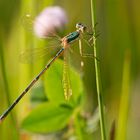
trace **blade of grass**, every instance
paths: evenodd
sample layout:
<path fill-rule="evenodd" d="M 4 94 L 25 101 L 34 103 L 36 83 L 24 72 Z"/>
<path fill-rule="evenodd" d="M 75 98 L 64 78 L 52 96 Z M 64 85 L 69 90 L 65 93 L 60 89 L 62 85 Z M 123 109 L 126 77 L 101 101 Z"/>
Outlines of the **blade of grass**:
<path fill-rule="evenodd" d="M 118 124 L 117 129 L 118 127 L 116 138 L 116 140 L 121 140 L 119 139 L 126 140 L 127 123 L 128 117 L 129 104 L 130 92 L 130 65 L 131 57 L 130 50 L 126 50 L 125 55 L 123 70 L 122 85 L 122 92 L 120 104 L 119 116 L 118 120 Z"/>
<path fill-rule="evenodd" d="M 0 47 L 0 55 L 1 65 L 1 69 L 3 77 L 4 87 L 7 101 L 9 107 L 10 103 L 10 94 L 8 82 L 6 71 L 5 66 L 4 52 L 3 49 L 3 42 L 2 44 L 3 40 L 1 40 Z M 14 119 L 14 115 L 12 112 L 11 117 L 12 121 L 14 125 L 15 126 L 16 126 L 15 117 Z"/>
<path fill-rule="evenodd" d="M 99 112 L 100 118 L 100 122 L 101 136 L 102 140 L 106 140 L 105 127 L 104 120 L 104 116 L 103 105 L 101 91 L 101 83 L 100 78 L 101 80 L 100 74 L 99 63 L 96 58 L 95 60 L 94 58 L 95 68 L 96 82 L 97 94 L 98 100 Z M 91 11 L 92 27 L 94 28 L 95 23 L 94 20 L 95 22 L 94 9 L 94 4 L 93 0 L 91 0 Z M 97 58 L 98 58 L 97 54 L 96 43 L 96 39 L 93 39 L 94 49 L 94 57 Z M 95 33 L 94 31 L 93 38 L 95 38 Z"/>

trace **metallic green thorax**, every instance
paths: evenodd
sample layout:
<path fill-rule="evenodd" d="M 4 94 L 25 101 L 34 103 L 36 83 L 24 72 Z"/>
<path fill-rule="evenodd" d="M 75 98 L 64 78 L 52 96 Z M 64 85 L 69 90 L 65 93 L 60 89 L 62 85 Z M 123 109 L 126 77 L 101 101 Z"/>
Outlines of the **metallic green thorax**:
<path fill-rule="evenodd" d="M 68 35 L 67 36 L 67 43 L 71 43 L 72 42 L 80 36 L 78 35 L 80 35 L 78 31 L 74 31 L 76 32 L 73 32 Z"/>

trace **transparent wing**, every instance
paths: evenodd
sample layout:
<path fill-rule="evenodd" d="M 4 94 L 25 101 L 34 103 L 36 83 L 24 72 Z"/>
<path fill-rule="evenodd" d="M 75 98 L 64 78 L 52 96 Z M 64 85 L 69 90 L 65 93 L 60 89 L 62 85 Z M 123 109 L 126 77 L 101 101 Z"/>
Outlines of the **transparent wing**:
<path fill-rule="evenodd" d="M 21 53 L 19 57 L 20 62 L 23 63 L 32 63 L 44 58 L 46 59 L 44 60 L 50 59 L 51 56 L 52 58 L 61 47 L 60 43 L 59 45 L 55 46 L 37 47 L 39 48 L 30 48 L 23 51 Z"/>
<path fill-rule="evenodd" d="M 69 57 L 68 54 L 68 50 L 69 49 L 65 50 L 64 55 L 64 59 L 63 74 L 63 78 L 62 83 L 63 81 L 64 95 L 66 100 L 69 100 L 72 94 L 72 91 L 70 81 L 69 71 L 68 62 Z"/>
<path fill-rule="evenodd" d="M 42 58 L 49 59 L 53 54 L 54 56 L 56 52 L 59 48 L 60 50 L 61 42 L 61 38 L 57 35 L 53 33 L 48 36 L 47 35 L 46 41 L 46 45 L 45 43 L 44 47 L 39 47 L 35 48 L 32 46 L 33 47 L 22 51 L 22 53 L 21 53 L 19 58 L 20 60 L 20 62 L 25 63 L 31 63 L 36 62 L 36 61 L 41 59 Z M 32 31 L 33 33 L 33 28 L 34 20 L 33 16 L 30 15 L 32 14 L 27 14 L 22 17 L 22 23 L 25 28 L 29 31 Z M 42 44 L 40 40 L 37 41 L 40 42 Z M 41 26 L 43 26 L 42 24 Z"/>
<path fill-rule="evenodd" d="M 26 29 L 24 30 L 29 31 L 33 33 L 33 30 L 34 18 L 32 15 L 33 14 L 28 13 L 24 15 L 21 17 L 21 25 Z"/>

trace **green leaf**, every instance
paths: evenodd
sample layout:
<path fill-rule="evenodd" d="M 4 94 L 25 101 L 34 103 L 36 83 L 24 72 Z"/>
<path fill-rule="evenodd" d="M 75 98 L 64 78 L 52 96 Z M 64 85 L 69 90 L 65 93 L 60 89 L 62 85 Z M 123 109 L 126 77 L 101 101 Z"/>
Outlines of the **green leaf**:
<path fill-rule="evenodd" d="M 41 84 L 43 83 L 38 83 L 37 86 L 33 87 L 32 90 L 30 98 L 32 104 L 36 104 L 46 102 L 44 101 L 48 101 L 48 100 L 45 94 L 43 85 Z"/>
<path fill-rule="evenodd" d="M 34 132 L 37 133 L 48 133 L 57 131 L 63 129 L 67 124 L 73 111 L 74 110 L 70 107 L 62 105 L 63 106 L 57 106 L 53 104 L 49 103 L 45 103 L 41 105 L 33 111 L 32 111 L 30 115 L 26 118 L 25 119 L 22 124 L 22 128 L 28 131 Z"/>
<path fill-rule="evenodd" d="M 47 72 L 47 75 L 46 73 L 44 81 L 45 83 L 45 89 L 47 96 L 50 100 L 52 103 L 52 101 L 56 103 L 57 104 L 64 102 L 66 102 L 64 95 L 64 91 L 62 82 L 63 70 L 63 61 L 61 60 L 57 60 L 50 68 Z M 78 98 L 81 94 L 83 92 L 83 88 L 81 79 L 79 74 L 71 67 L 70 68 L 70 80 L 72 91 L 72 95 L 69 101 L 69 102 L 74 101 L 76 102 Z"/>
<path fill-rule="evenodd" d="M 53 100 L 55 103 L 59 103 L 65 100 L 64 97 L 63 91 L 62 78 L 62 74 L 63 70 L 62 61 L 58 61 L 57 59 L 57 61 L 53 63 L 49 69 L 48 70 L 46 75 L 45 73 L 44 83 L 45 87 L 45 91 L 49 100 L 52 102 Z"/>

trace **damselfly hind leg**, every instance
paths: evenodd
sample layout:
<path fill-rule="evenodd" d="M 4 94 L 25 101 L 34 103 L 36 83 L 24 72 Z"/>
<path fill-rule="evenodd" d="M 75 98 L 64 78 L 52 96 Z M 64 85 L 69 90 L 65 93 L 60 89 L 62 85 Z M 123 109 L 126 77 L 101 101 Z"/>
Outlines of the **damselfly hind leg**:
<path fill-rule="evenodd" d="M 82 42 L 83 41 L 79 40 L 79 50 L 81 57 L 87 58 L 91 58 L 95 59 L 99 61 L 100 60 L 96 57 L 90 52 L 91 53 L 86 53 L 83 51 L 83 47 Z M 85 39 L 83 39 L 85 43 L 88 47 L 93 48 L 93 46 L 91 46 L 91 44 Z M 83 62 L 81 60 L 81 66 L 83 66 Z"/>

